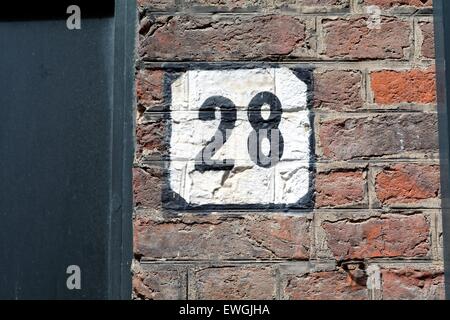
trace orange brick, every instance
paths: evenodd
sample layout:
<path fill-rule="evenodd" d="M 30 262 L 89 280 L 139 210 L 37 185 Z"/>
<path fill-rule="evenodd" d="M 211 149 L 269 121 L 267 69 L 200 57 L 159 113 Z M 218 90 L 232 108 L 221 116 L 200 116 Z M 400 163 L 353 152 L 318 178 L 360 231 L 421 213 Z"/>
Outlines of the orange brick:
<path fill-rule="evenodd" d="M 415 203 L 423 200 L 437 198 L 439 194 L 440 183 L 439 166 L 434 166 L 411 164 L 400 164 L 386 168 L 376 176 L 376 191 L 378 199 L 384 204 Z"/>
<path fill-rule="evenodd" d="M 436 100 L 436 86 L 435 73 L 433 69 L 424 70 L 414 69 L 416 70 L 404 71 L 399 71 L 385 70 L 371 73 L 371 84 L 376 104 L 377 103 L 386 105 L 400 103 L 434 103 Z"/>

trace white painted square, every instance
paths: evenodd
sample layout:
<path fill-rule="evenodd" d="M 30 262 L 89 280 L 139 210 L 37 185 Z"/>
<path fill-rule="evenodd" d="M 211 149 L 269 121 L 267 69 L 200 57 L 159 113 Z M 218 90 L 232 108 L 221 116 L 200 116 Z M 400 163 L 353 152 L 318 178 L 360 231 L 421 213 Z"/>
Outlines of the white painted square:
<path fill-rule="evenodd" d="M 170 190 L 180 202 L 180 208 L 192 208 L 208 206 L 219 208 L 236 207 L 241 208 L 307 206 L 311 201 L 311 179 L 310 160 L 313 152 L 312 139 L 313 134 L 310 113 L 308 109 L 308 80 L 298 78 L 296 72 L 286 68 L 259 68 L 243 69 L 203 70 L 199 69 L 187 71 L 174 81 L 171 86 L 170 133 L 170 162 L 168 168 L 168 183 Z M 198 160 L 198 156 L 218 130 L 223 113 L 218 110 L 208 113 L 203 104 L 212 96 L 221 96 L 220 100 L 231 102 L 235 108 L 235 113 L 231 105 L 224 108 L 231 120 L 225 123 L 232 128 L 227 131 L 228 139 L 210 161 L 228 159 L 234 163 L 227 167 L 196 167 L 196 163 L 207 163 Z M 273 138 L 277 139 L 276 130 L 280 131 L 284 144 L 283 155 L 269 166 L 258 164 L 251 158 L 248 143 L 252 132 L 264 133 L 265 124 L 274 130 Z M 267 120 L 271 111 L 249 112 L 249 105 L 255 97 L 271 97 L 275 95 L 281 106 L 280 112 L 272 112 L 272 120 Z M 263 120 L 259 122 L 251 121 L 249 113 L 260 114 Z M 261 147 L 266 153 L 270 146 L 268 139 L 263 139 Z M 271 148 L 276 151 L 277 145 Z"/>

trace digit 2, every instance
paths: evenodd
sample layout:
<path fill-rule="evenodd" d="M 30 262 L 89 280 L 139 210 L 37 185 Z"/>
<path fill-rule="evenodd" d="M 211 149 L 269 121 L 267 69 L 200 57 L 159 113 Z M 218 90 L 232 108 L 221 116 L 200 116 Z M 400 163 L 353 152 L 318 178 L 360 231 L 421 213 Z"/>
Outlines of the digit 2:
<path fill-rule="evenodd" d="M 230 171 L 235 167 L 234 160 L 227 159 L 221 160 L 211 160 L 211 159 L 227 141 L 227 130 L 233 130 L 237 119 L 237 112 L 236 107 L 231 100 L 222 96 L 212 96 L 205 101 L 200 108 L 199 113 L 199 119 L 203 121 L 211 121 L 216 119 L 216 110 L 219 108 L 221 115 L 220 123 L 218 129 L 215 134 L 197 156 L 195 162 L 195 170 L 200 172 L 211 171 Z M 222 141 L 216 140 L 216 137 L 220 137 Z"/>

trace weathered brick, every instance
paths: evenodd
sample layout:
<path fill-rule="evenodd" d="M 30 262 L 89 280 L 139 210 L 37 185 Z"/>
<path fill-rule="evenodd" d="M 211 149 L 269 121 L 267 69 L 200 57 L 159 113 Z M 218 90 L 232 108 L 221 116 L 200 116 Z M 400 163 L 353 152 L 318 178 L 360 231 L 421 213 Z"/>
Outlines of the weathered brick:
<path fill-rule="evenodd" d="M 190 285 L 189 283 L 190 299 L 211 300 L 271 300 L 276 298 L 276 276 L 274 271 L 271 267 L 263 266 L 223 266 L 219 267 L 212 267 L 195 270 L 189 275 Z"/>
<path fill-rule="evenodd" d="M 265 260 L 301 260 L 306 262 L 287 263 L 307 269 L 311 254 L 316 259 L 359 260 L 374 258 L 431 259 L 430 229 L 434 230 L 433 219 L 421 211 L 395 214 L 391 211 L 374 216 L 366 210 L 357 210 L 349 219 L 347 211 L 327 214 L 330 210 L 321 211 L 315 224 L 315 242 L 310 243 L 312 218 L 304 215 L 292 216 L 279 214 L 207 215 L 153 216 L 159 214 L 163 181 L 162 168 L 134 168 L 134 193 L 136 206 L 149 209 L 137 210 L 134 235 L 135 255 L 145 266 L 133 278 L 134 296 L 139 299 L 184 299 L 188 297 L 194 299 L 273 299 L 279 297 L 290 299 L 368 299 L 368 292 L 365 282 L 342 269 L 305 271 L 287 275 L 279 274 L 281 267 L 266 266 Z M 362 0 L 353 2 L 360 13 L 369 5 L 377 5 L 394 16 L 382 17 L 381 26 L 370 26 L 370 17 L 322 18 L 315 15 L 290 15 L 294 12 L 348 12 L 349 0 L 160 0 L 139 0 L 141 16 L 139 54 L 143 61 L 272 61 L 316 59 L 353 60 L 407 60 L 412 56 L 424 59 L 434 59 L 433 23 L 426 17 L 394 17 L 396 13 L 431 9 L 431 0 Z M 361 111 L 366 99 L 362 87 L 366 82 L 359 70 L 348 70 L 349 64 L 336 69 L 315 71 L 314 80 L 314 109 L 325 111 L 317 129 L 318 156 L 325 160 L 375 159 L 379 157 L 422 157 L 438 151 L 436 115 L 395 113 L 362 115 L 329 115 L 333 112 Z M 369 166 L 375 194 L 371 200 L 387 206 L 428 206 L 439 198 L 438 166 L 410 164 L 390 165 Z M 163 145 L 164 125 L 157 121 L 147 121 L 148 110 L 167 106 L 169 100 L 164 96 L 164 70 L 139 70 L 136 76 L 137 83 L 138 108 L 141 113 L 136 130 L 138 160 L 168 152 Z M 372 102 L 392 108 L 413 108 L 397 105 L 405 103 L 435 104 L 433 70 L 388 71 L 368 75 L 372 87 L 376 78 Z M 315 175 L 316 207 L 361 208 L 367 206 L 366 169 L 338 169 L 333 165 L 329 172 L 320 171 Z M 434 299 L 443 297 L 443 278 L 441 270 L 406 268 L 382 270 L 382 290 L 384 299 Z M 201 11 L 260 11 L 277 13 L 277 15 L 205 15 L 194 13 Z M 178 3 L 184 3 L 179 9 L 187 9 L 188 15 L 152 16 L 150 11 L 175 11 Z M 223 260 L 264 260 L 256 264 L 231 263 L 224 266 Z M 174 264 L 165 262 L 153 268 L 156 259 L 176 260 Z M 315 19 L 318 19 L 318 32 L 323 26 L 323 35 L 313 32 Z M 188 278 L 186 265 L 179 262 L 192 259 Z M 316 41 L 323 51 L 316 53 Z M 416 33 L 413 41 L 413 19 Z"/>
<path fill-rule="evenodd" d="M 152 22 L 157 26 L 143 38 L 139 52 L 141 57 L 145 60 L 205 60 L 210 61 L 233 60 L 265 60 L 278 59 L 284 57 L 305 57 L 308 38 L 305 21 L 297 17 L 278 15 L 267 15 L 263 16 L 254 16 L 226 17 L 215 19 L 208 17 L 191 16 L 161 17 Z"/>
<path fill-rule="evenodd" d="M 314 107 L 318 109 L 324 109 L 334 111 L 351 111 L 359 109 L 363 106 L 362 91 L 361 92 L 362 80 L 361 72 L 349 70 L 327 70 L 327 71 L 315 73 L 314 94 Z"/>
<path fill-rule="evenodd" d="M 309 218 L 279 215 L 248 215 L 236 217 L 218 216 L 214 215 L 204 216 L 197 216 L 187 215 L 182 217 L 164 220 L 159 220 L 147 218 L 138 218 L 135 222 L 135 253 L 140 256 L 152 259 L 191 259 L 195 260 L 238 259 L 265 259 L 282 258 L 302 260 L 309 259 L 310 239 L 310 223 Z"/>
<path fill-rule="evenodd" d="M 400 154 L 403 152 L 438 152 L 437 118 L 436 114 L 428 113 L 418 114 L 383 114 L 328 120 L 322 122 L 319 129 L 320 146 L 322 149 L 324 159 L 347 160 L 355 158 L 375 157 L 380 156 Z"/>
<path fill-rule="evenodd" d="M 162 104 L 164 100 L 164 70 L 139 70 L 136 76 L 136 91 L 138 106 L 144 109 L 150 108 L 158 106 Z"/>
<path fill-rule="evenodd" d="M 363 171 L 358 169 L 359 170 L 344 170 L 318 173 L 315 183 L 316 191 L 316 207 L 335 207 L 357 205 L 364 204 L 366 199 L 365 193 L 366 187 L 366 175 Z"/>
<path fill-rule="evenodd" d="M 388 214 L 390 215 L 359 220 L 344 219 L 335 221 L 322 221 L 322 227 L 325 231 L 327 244 L 336 260 L 341 261 L 357 259 L 380 258 L 401 258 L 424 257 L 428 255 L 430 251 L 430 224 L 426 217 L 422 214 L 417 214 L 408 216 L 404 215 Z"/>
<path fill-rule="evenodd" d="M 379 6 L 383 8 L 393 8 L 397 7 L 408 6 L 418 8 L 422 8 L 426 7 L 431 8 L 432 6 L 432 0 L 364 0 L 364 4 L 369 5 L 374 5 Z"/>
<path fill-rule="evenodd" d="M 152 11 L 156 11 L 158 10 L 163 11 L 176 8 L 176 0 L 137 0 L 137 4 L 141 7 L 148 9 Z"/>
<path fill-rule="evenodd" d="M 423 21 L 419 23 L 420 32 L 422 40 L 421 47 L 421 53 L 422 57 L 430 59 L 434 59 L 435 57 L 435 51 L 434 30 L 434 26 L 433 22 L 429 21 Z"/>
<path fill-rule="evenodd" d="M 153 156 L 157 156 L 159 157 L 165 153 L 166 146 L 164 142 L 165 126 L 165 121 L 156 121 L 154 122 L 148 122 L 138 123 L 136 126 L 136 158 Z"/>
<path fill-rule="evenodd" d="M 308 273 L 297 275 L 287 275 L 282 288 L 283 298 L 293 300 L 368 300 L 368 293 L 366 285 L 352 279 L 350 274 L 342 270 L 336 270 L 334 271 L 324 271 Z"/>
<path fill-rule="evenodd" d="M 425 270 L 419 270 L 412 268 L 394 268 L 390 269 L 382 269 L 382 289 L 383 299 L 388 300 L 444 300 L 444 275 L 442 270 L 434 268 L 432 268 Z"/>
<path fill-rule="evenodd" d="M 420 203 L 424 200 L 437 199 L 439 195 L 440 181 L 439 166 L 429 165 L 405 164 L 396 164 L 396 165 L 385 167 L 376 175 L 375 182 L 376 194 L 379 201 L 385 205 L 396 205 L 403 204 Z"/>
<path fill-rule="evenodd" d="M 164 268 L 160 268 L 153 271 L 151 267 L 146 270 L 148 268 L 142 268 L 139 272 L 134 274 L 133 279 L 133 294 L 135 299 L 150 300 L 173 300 L 186 299 L 186 272 L 174 269 L 164 266 Z"/>
<path fill-rule="evenodd" d="M 142 207 L 148 207 L 157 208 L 161 206 L 162 182 L 162 169 L 156 167 L 146 168 L 147 169 L 137 168 L 133 168 L 133 184 L 134 202 L 135 206 Z"/>
<path fill-rule="evenodd" d="M 384 70 L 371 73 L 371 87 L 373 92 L 375 103 L 387 105 L 398 103 L 420 103 L 427 104 L 436 102 L 436 82 L 434 69 L 423 70 L 415 69 L 416 70 L 404 71 L 400 71 Z"/>
<path fill-rule="evenodd" d="M 334 19 L 324 19 L 323 22 L 325 48 L 323 54 L 327 57 L 331 58 L 350 59 L 406 59 L 406 49 L 410 48 L 411 27 L 407 21 L 393 17 L 383 17 L 379 28 L 370 28 L 367 18 L 352 18 L 346 19 L 342 18 Z"/>

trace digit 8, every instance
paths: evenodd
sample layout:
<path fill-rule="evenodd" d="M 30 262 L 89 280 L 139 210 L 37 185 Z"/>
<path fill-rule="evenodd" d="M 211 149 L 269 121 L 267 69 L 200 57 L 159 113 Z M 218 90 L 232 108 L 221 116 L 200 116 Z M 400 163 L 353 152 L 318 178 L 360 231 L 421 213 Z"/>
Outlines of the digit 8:
<path fill-rule="evenodd" d="M 269 92 L 260 92 L 250 102 L 248 109 L 248 119 L 253 129 L 248 139 L 248 148 L 250 157 L 253 162 L 259 166 L 265 168 L 270 168 L 280 161 L 284 152 L 284 139 L 278 127 L 279 127 L 282 117 L 283 112 L 281 103 L 277 96 Z M 261 148 L 262 142 L 264 139 L 268 139 L 270 146 L 270 151 L 268 156 L 263 154 Z M 262 107 L 266 104 L 270 106 L 270 116 L 265 120 L 262 115 Z M 256 141 L 256 150 L 253 149 L 253 145 Z M 276 141 L 271 141 L 273 137 Z"/>

